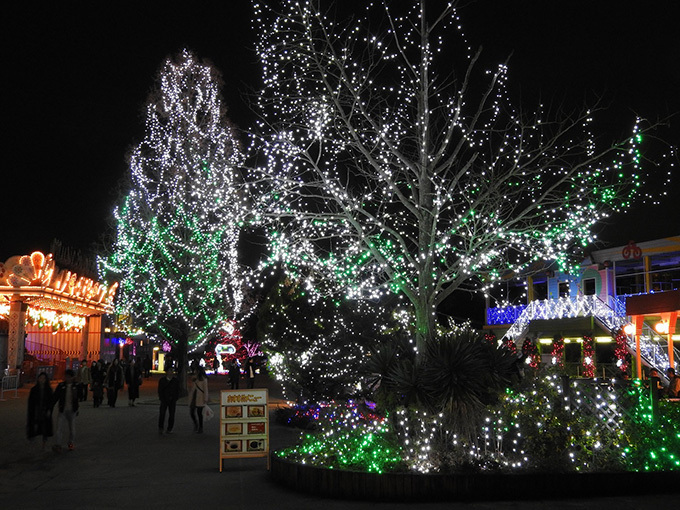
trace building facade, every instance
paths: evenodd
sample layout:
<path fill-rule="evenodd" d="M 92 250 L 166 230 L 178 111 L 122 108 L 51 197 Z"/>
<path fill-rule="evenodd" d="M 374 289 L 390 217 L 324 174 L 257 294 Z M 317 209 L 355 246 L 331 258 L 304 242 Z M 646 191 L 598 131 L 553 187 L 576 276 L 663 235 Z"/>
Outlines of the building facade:
<path fill-rule="evenodd" d="M 678 367 L 680 336 L 676 334 L 680 297 L 680 235 L 666 238 L 637 244 L 632 241 L 626 245 L 592 252 L 573 274 L 561 272 L 548 265 L 541 270 L 508 280 L 503 298 L 510 302 L 498 307 L 487 306 L 485 329 L 499 338 L 513 342 L 526 353 L 531 351 L 535 363 L 549 363 L 564 364 L 571 369 L 572 375 L 587 376 L 599 375 L 610 376 L 626 374 L 641 378 L 647 369 L 656 368 L 662 371 L 669 366 Z"/>
<path fill-rule="evenodd" d="M 102 334 L 102 316 L 113 311 L 112 305 L 117 287 L 115 283 L 109 287 L 66 270 L 60 270 L 55 264 L 51 254 L 45 255 L 39 251 L 28 255 L 11 257 L 4 263 L 0 263 L 0 321 L 2 325 L 0 336 L 0 367 L 9 371 L 22 370 L 25 361 L 30 359 L 30 363 L 57 366 L 61 367 L 72 360 L 93 360 L 99 358 Z"/>

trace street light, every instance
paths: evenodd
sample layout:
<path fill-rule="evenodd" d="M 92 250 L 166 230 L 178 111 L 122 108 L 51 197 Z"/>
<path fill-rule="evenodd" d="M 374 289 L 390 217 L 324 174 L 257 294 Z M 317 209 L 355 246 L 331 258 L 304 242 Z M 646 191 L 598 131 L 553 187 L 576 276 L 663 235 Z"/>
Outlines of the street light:
<path fill-rule="evenodd" d="M 664 334 L 662 335 L 668 334 L 669 328 L 669 323 L 665 321 L 660 321 L 662 322 L 658 322 L 655 326 L 655 330 L 660 334 Z"/>

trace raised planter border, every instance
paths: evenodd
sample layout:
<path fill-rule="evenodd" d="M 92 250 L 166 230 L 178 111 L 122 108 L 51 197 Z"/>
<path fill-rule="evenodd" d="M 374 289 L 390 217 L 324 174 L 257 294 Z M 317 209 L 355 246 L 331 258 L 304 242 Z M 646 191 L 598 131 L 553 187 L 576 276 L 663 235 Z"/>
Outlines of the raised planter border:
<path fill-rule="evenodd" d="M 542 498 L 558 499 L 667 493 L 680 493 L 680 471 L 595 473 L 556 473 L 542 472 L 522 474 L 485 474 L 481 473 L 459 474 L 437 474 L 387 473 L 381 474 L 322 468 L 289 461 L 271 452 L 271 475 L 276 482 L 293 490 L 331 498 L 386 501 L 493 500 L 535 499 Z"/>

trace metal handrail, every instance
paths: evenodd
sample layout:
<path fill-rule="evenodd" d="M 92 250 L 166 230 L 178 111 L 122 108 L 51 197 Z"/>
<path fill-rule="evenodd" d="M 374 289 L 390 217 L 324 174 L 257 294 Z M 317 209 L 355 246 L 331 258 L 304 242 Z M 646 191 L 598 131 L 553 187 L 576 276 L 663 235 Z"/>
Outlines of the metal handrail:
<path fill-rule="evenodd" d="M 663 369 L 669 366 L 669 358 L 667 352 L 667 340 L 656 332 L 652 327 L 645 323 L 640 338 L 640 354 L 648 366 L 659 369 L 660 373 L 662 379 L 666 379 L 665 374 Z M 628 340 L 629 351 L 633 354 L 635 354 L 636 345 L 634 337 L 630 336 Z M 680 355 L 680 351 L 674 347 L 674 358 L 676 371 Z"/>

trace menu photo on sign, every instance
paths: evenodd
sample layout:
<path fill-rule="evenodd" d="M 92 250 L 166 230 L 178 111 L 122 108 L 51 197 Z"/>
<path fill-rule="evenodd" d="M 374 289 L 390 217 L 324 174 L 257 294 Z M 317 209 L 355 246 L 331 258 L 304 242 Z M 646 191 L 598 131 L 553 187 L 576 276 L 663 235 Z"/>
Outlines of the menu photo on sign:
<path fill-rule="evenodd" d="M 247 434 L 250 435 L 265 434 L 266 432 L 266 424 L 263 422 L 256 422 L 254 423 L 248 423 L 247 426 Z"/>
<path fill-rule="evenodd" d="M 242 406 L 227 406 L 229 407 L 225 407 L 226 413 L 226 418 L 239 418 L 243 416 Z"/>
<path fill-rule="evenodd" d="M 247 441 L 247 451 L 252 452 L 264 452 L 266 448 L 265 449 L 266 444 L 266 440 L 262 439 L 253 439 Z"/>
<path fill-rule="evenodd" d="M 257 417 L 259 418 L 264 417 L 265 413 L 265 406 L 248 406 L 248 417 Z"/>
<path fill-rule="evenodd" d="M 227 452 L 235 452 L 233 453 L 242 452 L 243 450 L 243 441 L 241 440 L 225 440 L 224 443 L 224 450 Z"/>

